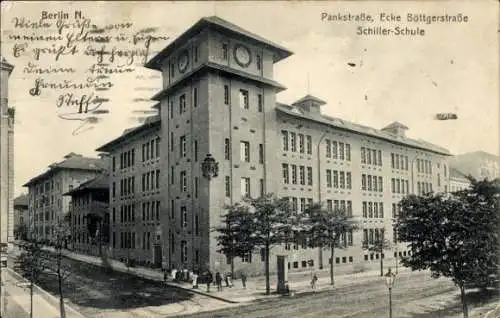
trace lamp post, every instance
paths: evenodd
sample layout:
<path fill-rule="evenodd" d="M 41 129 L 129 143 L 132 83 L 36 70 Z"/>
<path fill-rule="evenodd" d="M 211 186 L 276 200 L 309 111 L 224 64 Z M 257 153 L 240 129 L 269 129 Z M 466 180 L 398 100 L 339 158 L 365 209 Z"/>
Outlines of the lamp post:
<path fill-rule="evenodd" d="M 385 275 L 386 280 L 386 284 L 388 288 L 389 292 L 389 318 L 392 318 L 392 290 L 395 280 L 396 274 L 395 274 L 391 272 L 391 268 L 389 268 L 387 273 Z"/>

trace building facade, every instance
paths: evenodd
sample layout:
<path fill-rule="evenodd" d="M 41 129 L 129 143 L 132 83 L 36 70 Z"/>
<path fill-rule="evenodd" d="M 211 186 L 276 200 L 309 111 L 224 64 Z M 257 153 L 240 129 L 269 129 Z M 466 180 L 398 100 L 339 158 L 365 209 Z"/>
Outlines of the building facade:
<path fill-rule="evenodd" d="M 396 122 L 380 130 L 323 115 L 321 109 L 327 103 L 316 97 L 307 95 L 291 105 L 276 102 L 276 94 L 286 88 L 274 80 L 274 64 L 292 55 L 290 51 L 215 16 L 200 20 L 149 61 L 145 67 L 162 72 L 163 89 L 152 98 L 158 101 L 159 116 L 152 130 L 151 124 L 142 126 L 97 149 L 111 154 L 116 160 L 125 154 L 125 162 L 133 161 L 120 169 L 112 169 L 111 186 L 123 183 L 138 192 L 111 195 L 110 204 L 115 214 L 128 204 L 132 204 L 131 212 L 125 212 L 127 222 L 111 217 L 112 244 L 115 257 L 124 259 L 130 256 L 130 245 L 136 258 L 167 267 L 209 268 L 218 271 L 227 271 L 230 265 L 226 257 L 218 252 L 216 227 L 220 226 L 225 205 L 241 202 L 244 196 L 257 197 L 265 193 L 274 193 L 281 197 L 289 197 L 296 212 L 301 214 L 310 203 L 321 201 L 327 209 L 341 208 L 360 222 L 362 229 L 342 238 L 346 249 L 336 252 L 335 260 L 330 260 L 328 251 L 308 248 L 300 241 L 272 248 L 271 271 L 276 269 L 275 255 L 287 254 L 290 270 L 322 268 L 332 261 L 347 269 L 375 264 L 380 257 L 393 258 L 397 255 L 406 256 L 406 246 L 396 241 L 391 226 L 398 213 L 398 202 L 407 194 L 446 190 L 449 180 L 446 176 L 448 151 L 440 147 L 406 137 L 405 132 L 408 128 Z M 264 257 L 260 250 L 247 257 L 235 261 L 235 267 L 250 274 L 262 272 Z M 373 241 L 383 228 L 394 249 L 386 255 L 367 252 L 362 243 Z M 158 158 L 139 163 L 132 155 L 153 139 L 159 142 Z M 152 227 L 142 226 L 146 222 L 133 213 L 151 197 L 155 202 L 155 220 Z M 145 192 L 133 181 L 151 170 L 159 171 L 152 181 L 158 187 Z M 218 162 L 218 173 L 210 178 L 202 172 L 202 164 L 209 156 Z M 155 248 L 144 253 L 138 247 L 145 237 Z"/>
<path fill-rule="evenodd" d="M 103 172 L 94 178 L 81 184 L 63 195 L 70 196 L 71 200 L 69 214 L 71 238 L 70 243 L 73 250 L 91 255 L 100 256 L 103 251 L 107 251 L 107 247 L 109 242 L 109 223 L 110 219 L 109 208 L 109 176 L 108 172 Z"/>
<path fill-rule="evenodd" d="M 9 77 L 15 67 L 10 64 L 2 57 L 0 57 L 0 94 L 1 98 L 0 103 L 0 242 L 4 243 L 12 241 L 14 237 L 14 210 L 13 206 L 14 192 L 14 117 L 15 113 L 14 108 L 9 107 L 8 93 L 9 87 Z"/>
<path fill-rule="evenodd" d="M 450 192 L 454 192 L 464 190 L 469 188 L 471 184 L 469 180 L 466 175 L 456 169 L 452 168 L 450 168 L 449 179 L 449 190 Z"/>
<path fill-rule="evenodd" d="M 160 212 L 162 205 L 161 192 L 164 187 L 161 183 L 160 160 L 162 153 L 160 130 L 160 119 L 157 115 L 146 119 L 145 123 L 138 127 L 126 130 L 122 135 L 97 149 L 99 151 L 109 153 L 111 162 L 109 179 L 110 197 L 109 203 L 110 215 L 110 250 L 112 257 L 123 261 L 131 260 L 141 264 L 158 267 L 162 267 L 162 259 L 160 221 Z"/>
<path fill-rule="evenodd" d="M 30 180 L 23 186 L 28 188 L 29 233 L 30 238 L 41 240 L 49 242 L 53 240 L 52 235 L 58 223 L 64 221 L 70 209 L 70 205 L 71 197 L 62 195 L 85 182 L 96 177 L 102 170 L 107 168 L 109 162 L 104 158 L 88 158 L 78 154 L 71 153 L 63 157 L 63 161 L 56 163 L 50 165 L 48 170 Z"/>
<path fill-rule="evenodd" d="M 27 234 L 29 217 L 28 212 L 28 197 L 26 194 L 22 194 L 14 199 L 14 240 L 18 240 L 22 239 L 23 240 L 27 239 Z"/>

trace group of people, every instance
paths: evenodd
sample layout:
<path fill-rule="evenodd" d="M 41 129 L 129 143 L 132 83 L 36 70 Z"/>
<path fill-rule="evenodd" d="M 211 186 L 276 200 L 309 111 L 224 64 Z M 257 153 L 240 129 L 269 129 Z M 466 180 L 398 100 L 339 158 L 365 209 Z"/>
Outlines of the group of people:
<path fill-rule="evenodd" d="M 223 282 L 225 282 L 226 287 L 230 288 L 233 287 L 233 281 L 231 273 L 224 273 L 216 272 L 215 277 L 215 281 L 213 274 L 208 270 L 200 276 L 197 271 L 190 271 L 186 269 L 180 270 L 173 268 L 170 272 L 171 278 L 172 276 L 174 282 L 180 282 L 182 281 L 187 282 L 192 281 L 192 288 L 194 289 L 198 288 L 198 282 L 206 283 L 207 287 L 207 292 L 211 291 L 210 290 L 210 285 L 215 284 L 217 287 L 217 291 L 222 291 Z M 247 277 L 245 273 L 241 273 L 241 277 L 242 285 L 243 289 L 246 289 L 246 285 Z M 164 270 L 164 282 L 166 285 L 168 278 L 168 270 Z"/>

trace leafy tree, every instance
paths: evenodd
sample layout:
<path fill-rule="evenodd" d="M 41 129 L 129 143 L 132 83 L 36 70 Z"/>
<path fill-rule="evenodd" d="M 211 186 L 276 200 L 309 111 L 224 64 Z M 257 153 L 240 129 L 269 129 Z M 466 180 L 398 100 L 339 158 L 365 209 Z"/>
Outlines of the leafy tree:
<path fill-rule="evenodd" d="M 249 208 L 238 203 L 230 206 L 225 206 L 227 213 L 223 215 L 222 226 L 215 228 L 219 233 L 217 239 L 219 248 L 218 252 L 222 253 L 228 257 L 231 263 L 231 274 L 234 278 L 234 258 L 239 257 L 243 257 L 252 252 L 253 247 L 250 238 L 252 226 L 253 218 L 249 212 Z"/>
<path fill-rule="evenodd" d="M 33 240 L 31 241 L 22 243 L 21 248 L 22 249 L 21 253 L 17 259 L 17 264 L 18 268 L 24 277 L 28 278 L 30 285 L 30 318 L 34 318 L 33 305 L 33 296 L 34 284 L 38 283 L 41 275 L 46 269 L 48 265 L 48 261 L 49 257 L 46 252 L 42 249 L 42 245 L 37 242 L 37 240 Z"/>
<path fill-rule="evenodd" d="M 363 242 L 363 247 L 365 247 L 368 251 L 373 252 L 379 253 L 380 255 L 380 277 L 384 276 L 383 269 L 383 262 L 384 258 L 381 256 L 383 255 L 385 250 L 388 250 L 392 248 L 391 244 L 389 240 L 385 238 L 385 229 L 381 228 L 379 232 L 375 232 L 376 234 L 379 233 L 378 236 L 376 235 L 375 239 L 371 245 L 369 242 Z"/>
<path fill-rule="evenodd" d="M 331 211 L 324 209 L 322 204 L 319 201 L 318 203 L 314 203 L 309 207 L 307 212 L 309 216 L 305 224 L 304 229 L 308 234 L 309 238 L 309 243 L 311 247 L 318 247 L 322 248 L 326 246 L 330 248 L 330 273 L 331 285 L 334 285 L 334 254 L 335 248 L 343 248 L 347 247 L 347 243 L 345 240 L 341 244 L 341 238 L 350 231 L 354 231 L 358 229 L 358 225 L 351 217 L 346 215 L 345 211 L 338 209 Z"/>
<path fill-rule="evenodd" d="M 252 207 L 251 212 L 253 217 L 252 222 L 247 222 L 245 232 L 251 233 L 248 240 L 250 246 L 262 249 L 265 254 L 265 266 L 266 288 L 266 294 L 270 295 L 269 260 L 270 251 L 273 247 L 284 242 L 287 234 L 293 229 L 293 219 L 288 198 L 278 198 L 273 194 L 267 194 L 258 198 L 246 198 L 245 201 Z"/>
<path fill-rule="evenodd" d="M 430 269 L 433 277 L 448 276 L 460 288 L 463 315 L 468 318 L 468 308 L 465 296 L 466 286 L 483 285 L 489 285 L 496 279 L 495 275 L 498 271 L 498 257 L 497 253 L 499 248 L 498 232 L 499 210 L 499 197 L 500 189 L 498 181 L 478 181 L 473 180 L 471 188 L 466 190 L 447 195 L 443 194 L 420 196 L 411 195 L 403 199 L 400 203 L 402 211 L 395 225 L 399 240 L 410 243 L 411 256 L 402 260 L 403 265 L 410 267 L 414 270 Z"/>

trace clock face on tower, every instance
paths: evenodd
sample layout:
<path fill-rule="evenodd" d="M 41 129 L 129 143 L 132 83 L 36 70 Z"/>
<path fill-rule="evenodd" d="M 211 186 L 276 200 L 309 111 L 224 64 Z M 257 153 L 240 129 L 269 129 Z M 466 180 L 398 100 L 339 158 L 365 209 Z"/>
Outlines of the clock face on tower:
<path fill-rule="evenodd" d="M 251 54 L 249 49 L 243 45 L 239 44 L 235 46 L 234 51 L 234 56 L 236 61 L 240 66 L 244 67 L 248 67 L 251 62 Z"/>
<path fill-rule="evenodd" d="M 178 60 L 178 68 L 181 73 L 185 72 L 187 68 L 189 62 L 188 53 L 189 52 L 186 51 L 182 52 Z"/>

